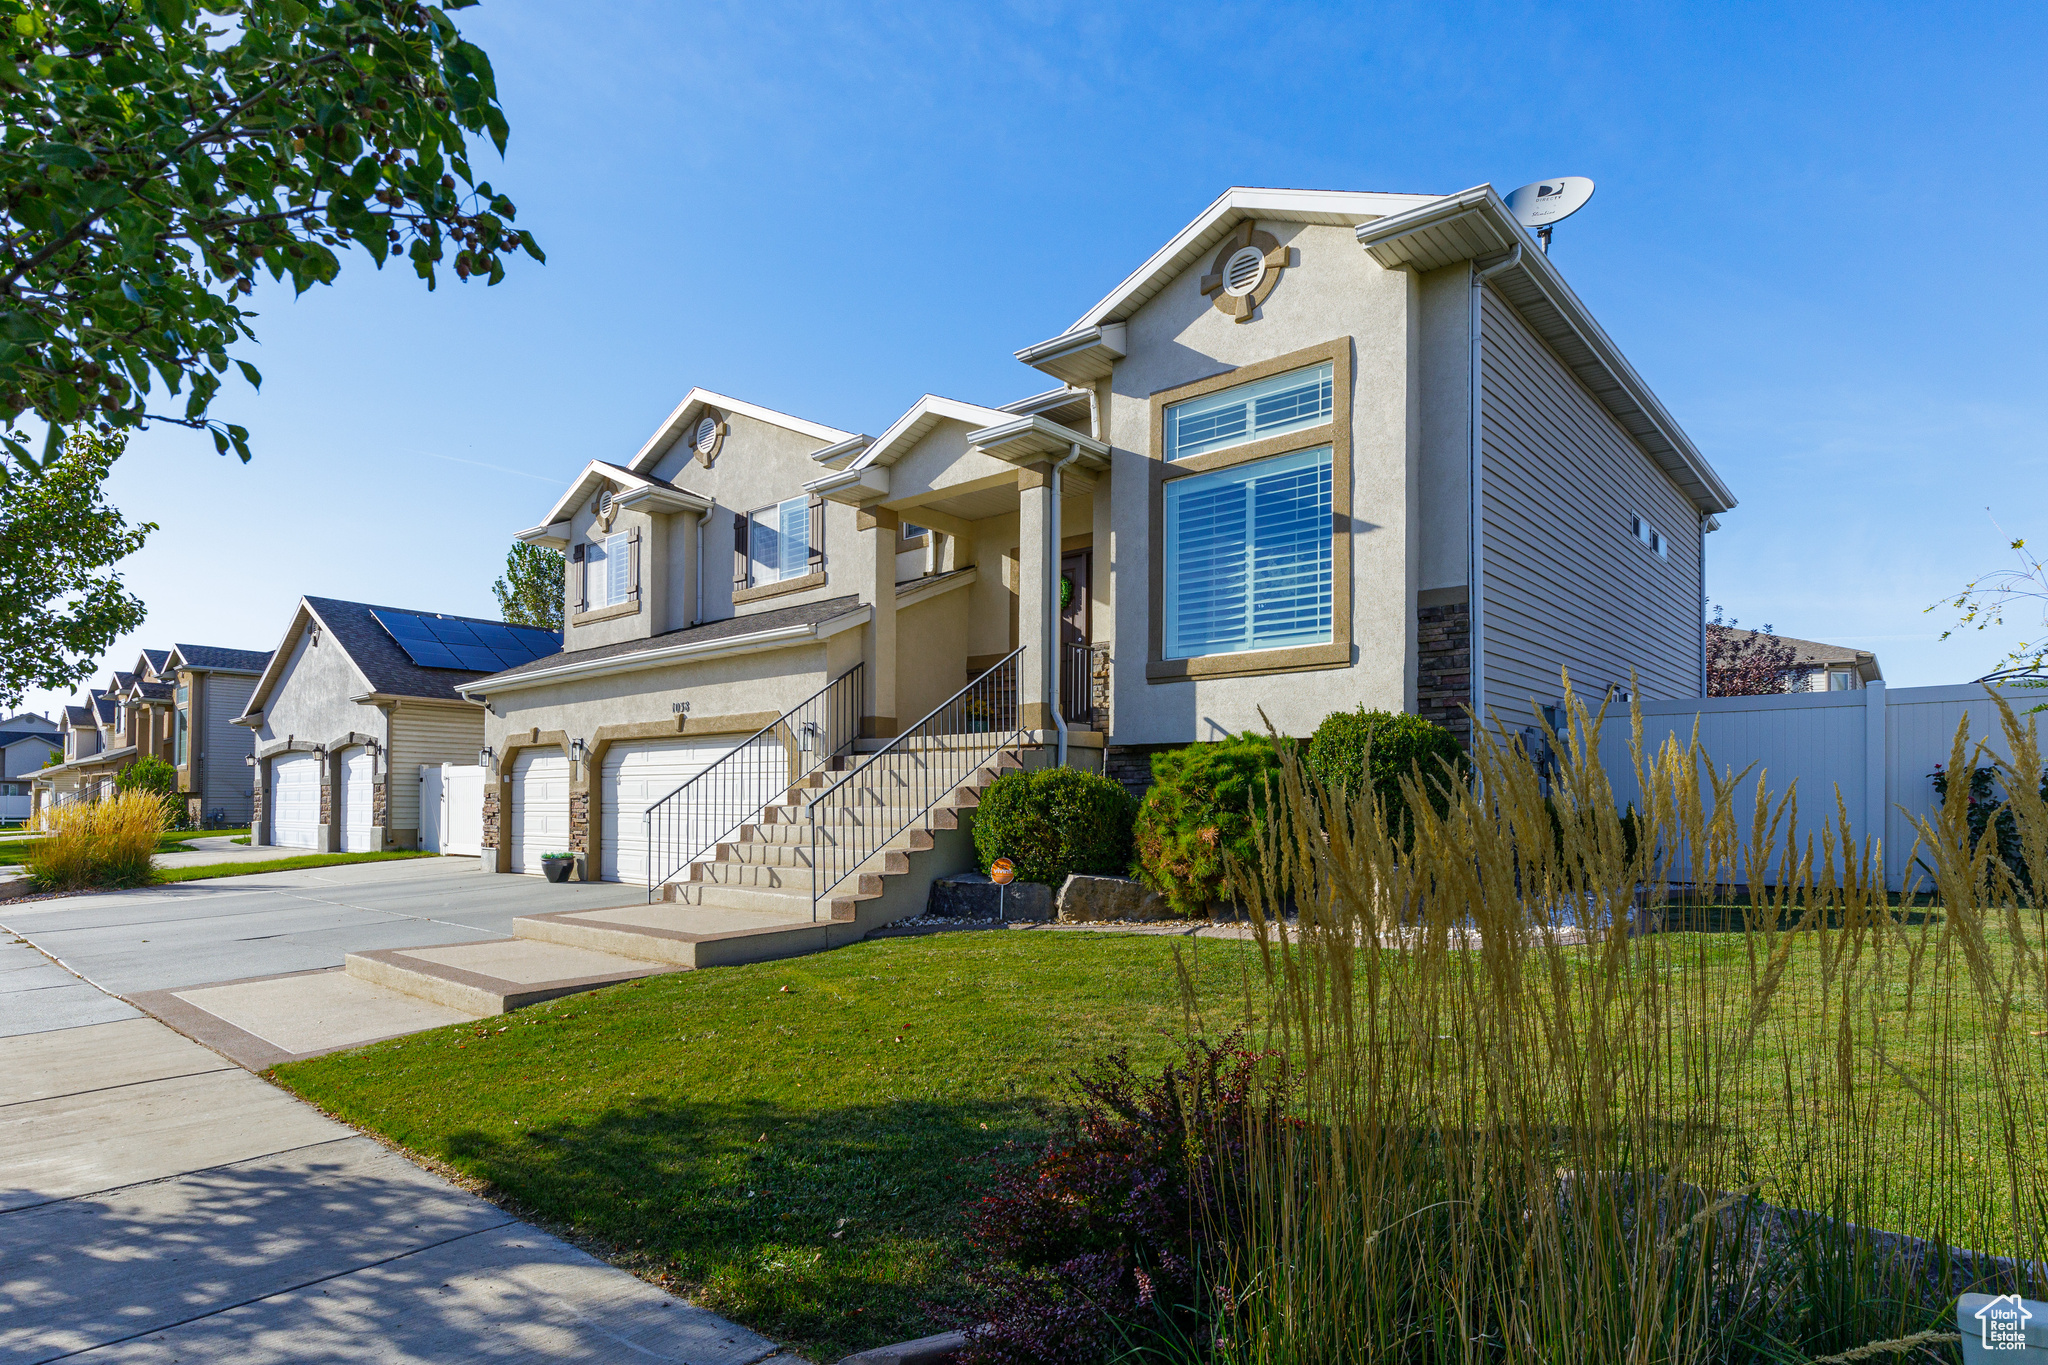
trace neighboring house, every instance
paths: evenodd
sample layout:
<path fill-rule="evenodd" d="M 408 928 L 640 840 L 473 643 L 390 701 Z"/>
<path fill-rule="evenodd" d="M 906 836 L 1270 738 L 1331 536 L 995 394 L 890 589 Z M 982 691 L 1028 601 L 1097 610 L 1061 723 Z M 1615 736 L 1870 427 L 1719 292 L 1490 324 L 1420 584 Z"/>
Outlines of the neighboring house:
<path fill-rule="evenodd" d="M 1870 683 L 1883 681 L 1881 669 L 1874 653 L 1812 641 L 1779 636 L 1778 641 L 1795 649 L 1793 666 L 1786 671 L 1787 691 L 1826 691 L 1859 690 Z M 1755 636 L 1757 632 L 1732 629 L 1731 636 Z"/>
<path fill-rule="evenodd" d="M 108 687 L 89 689 L 84 703 L 67 706 L 60 726 L 64 763 L 40 770 L 31 784 L 38 807 L 110 797 L 118 773 L 140 758 L 153 757 L 173 766 L 190 822 L 226 828 L 246 824 L 250 816 L 249 735 L 231 727 L 269 656 L 263 652 L 180 644 L 168 650 L 141 650 L 132 670 L 112 672 Z"/>
<path fill-rule="evenodd" d="M 43 769 L 52 754 L 62 754 L 60 726 L 44 717 L 27 712 L 0 720 L 0 821 L 12 822 L 25 820 L 32 811 L 31 778 Z"/>
<path fill-rule="evenodd" d="M 276 651 L 234 721 L 254 742 L 257 801 L 251 843 L 334 851 L 369 851 L 419 847 L 421 766 L 474 763 L 484 742 L 483 707 L 460 696 L 457 687 L 502 666 L 559 649 L 559 636 L 489 621 L 315 597 L 302 598 Z"/>
<path fill-rule="evenodd" d="M 696 388 L 636 453 L 585 465 L 524 540 L 567 552 L 564 651 L 460 687 L 488 705 L 484 867 L 531 873 L 547 851 L 573 851 L 580 876 L 650 881 L 708 908 L 812 914 L 816 881 L 761 804 L 784 799 L 774 779 L 736 776 L 771 740 L 794 775 L 829 750 L 840 773 L 913 727 L 922 751 L 974 749 L 972 733 L 1020 727 L 1024 759 L 1100 767 L 1141 786 L 1154 751 L 1248 729 L 1305 734 L 1329 712 L 1361 705 L 1430 715 L 1462 731 L 1467 703 L 1515 728 L 1559 695 L 1562 669 L 1587 696 L 1636 680 L 1646 698 L 1703 693 L 1703 539 L 1735 499 L 1489 186 L 1446 197 L 1233 188 L 1060 335 L 1016 353 L 1060 387 L 996 406 L 925 395 L 875 439 Z M 948 819 L 899 829 L 882 873 L 913 889 L 970 856 Z M 663 834 L 684 804 L 719 788 L 740 825 L 711 852 Z M 853 723 L 820 720 L 813 700 L 828 684 L 855 691 Z M 905 779 L 873 771 L 871 798 L 894 821 Z M 923 900 L 869 877 L 894 914 Z M 975 677 L 974 705 L 930 714 Z M 712 895 L 707 878 L 753 889 Z"/>

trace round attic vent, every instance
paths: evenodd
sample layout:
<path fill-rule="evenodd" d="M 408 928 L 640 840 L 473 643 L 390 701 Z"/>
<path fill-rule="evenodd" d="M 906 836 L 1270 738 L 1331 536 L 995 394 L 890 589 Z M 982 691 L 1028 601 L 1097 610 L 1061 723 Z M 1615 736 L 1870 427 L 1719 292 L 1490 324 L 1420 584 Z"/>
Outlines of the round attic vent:
<path fill-rule="evenodd" d="M 605 489 L 598 494 L 596 502 L 596 512 L 601 517 L 608 515 L 611 511 L 614 499 L 614 495 L 611 489 Z"/>
<path fill-rule="evenodd" d="M 713 416 L 704 416 L 696 427 L 693 440 L 694 447 L 700 454 L 709 453 L 716 443 L 718 434 L 718 423 Z"/>
<path fill-rule="evenodd" d="M 1255 246 L 1246 246 L 1236 251 L 1228 258 L 1223 271 L 1225 292 L 1234 297 L 1244 297 L 1258 288 L 1266 273 L 1264 253 Z"/>

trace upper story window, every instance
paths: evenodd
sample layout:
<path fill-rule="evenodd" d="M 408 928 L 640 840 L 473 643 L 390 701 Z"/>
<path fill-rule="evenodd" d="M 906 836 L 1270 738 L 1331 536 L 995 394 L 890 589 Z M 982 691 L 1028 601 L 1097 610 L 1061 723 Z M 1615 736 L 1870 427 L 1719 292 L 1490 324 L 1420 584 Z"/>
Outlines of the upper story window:
<path fill-rule="evenodd" d="M 746 586 L 756 587 L 802 576 L 809 572 L 812 536 L 810 499 L 801 496 L 746 514 L 745 525 L 747 576 Z"/>
<path fill-rule="evenodd" d="M 1163 658 L 1171 659 L 1326 643 L 1333 640 L 1332 449 L 1327 446 L 1172 480 L 1165 485 Z"/>
<path fill-rule="evenodd" d="M 1333 414 L 1334 364 L 1327 362 L 1222 390 L 1169 406 L 1165 412 L 1165 458 L 1171 462 L 1330 422 Z"/>
<path fill-rule="evenodd" d="M 1657 529 L 1647 519 L 1635 515 L 1632 519 L 1632 527 L 1635 537 L 1647 548 L 1661 558 L 1668 558 L 1668 543 Z"/>
<path fill-rule="evenodd" d="M 181 707 L 175 712 L 174 723 L 174 764 L 182 766 L 187 762 L 187 712 Z"/>
<path fill-rule="evenodd" d="M 630 577 L 630 558 L 627 534 L 622 532 L 608 535 L 601 541 L 590 543 L 585 552 L 587 605 L 591 609 L 600 609 L 624 603 L 629 599 Z"/>

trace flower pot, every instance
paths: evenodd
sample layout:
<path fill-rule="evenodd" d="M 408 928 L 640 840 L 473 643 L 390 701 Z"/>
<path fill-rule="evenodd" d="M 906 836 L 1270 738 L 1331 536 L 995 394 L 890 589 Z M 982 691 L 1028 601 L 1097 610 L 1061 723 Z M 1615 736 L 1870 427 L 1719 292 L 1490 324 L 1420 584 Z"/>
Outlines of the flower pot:
<path fill-rule="evenodd" d="M 569 878 L 574 866 L 573 858 L 543 860 L 543 867 L 548 880 L 555 883 L 565 883 Z"/>

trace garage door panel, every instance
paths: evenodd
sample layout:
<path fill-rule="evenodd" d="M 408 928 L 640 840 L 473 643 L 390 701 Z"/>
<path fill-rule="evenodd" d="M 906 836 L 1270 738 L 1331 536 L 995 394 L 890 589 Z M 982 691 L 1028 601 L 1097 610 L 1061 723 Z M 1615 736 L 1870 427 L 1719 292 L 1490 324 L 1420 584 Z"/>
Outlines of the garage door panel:
<path fill-rule="evenodd" d="M 600 875 L 609 880 L 643 884 L 648 877 L 646 811 L 732 753 L 737 746 L 731 737 L 703 737 L 670 741 L 615 744 L 606 753 L 600 776 L 600 802 L 604 813 L 600 852 Z M 742 764 L 727 764 L 693 795 L 709 798 L 714 810 L 701 814 L 693 831 L 708 839 L 752 816 L 762 805 L 780 795 L 787 785 L 786 757 L 781 746 L 755 742 Z"/>
<path fill-rule="evenodd" d="M 358 746 L 340 752 L 338 764 L 340 776 L 341 846 L 344 852 L 376 851 L 381 848 L 381 839 L 374 823 L 374 768 L 372 756 L 366 747 Z"/>
<path fill-rule="evenodd" d="M 313 754 L 285 754 L 273 759 L 270 798 L 271 839 L 276 846 L 315 849 L 319 846 L 320 803 L 319 759 Z"/>
<path fill-rule="evenodd" d="M 510 853 L 513 872 L 543 873 L 542 858 L 545 853 L 570 851 L 569 804 L 569 760 L 558 751 L 534 749 L 520 752 L 514 762 Z"/>

